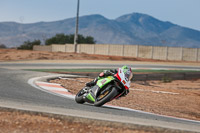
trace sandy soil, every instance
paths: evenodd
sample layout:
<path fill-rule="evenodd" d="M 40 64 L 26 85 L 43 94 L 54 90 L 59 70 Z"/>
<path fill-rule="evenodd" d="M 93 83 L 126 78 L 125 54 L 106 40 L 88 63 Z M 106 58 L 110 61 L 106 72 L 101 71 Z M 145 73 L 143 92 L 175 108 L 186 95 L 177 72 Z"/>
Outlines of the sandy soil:
<path fill-rule="evenodd" d="M 81 53 L 82 54 L 73 53 L 57 52 L 53 52 L 37 51 L 25 50 L 7 49 L 0 49 L 0 61 L 11 61 L 28 60 L 121 60 L 138 61 L 142 60 L 145 61 L 150 61 L 152 60 L 144 59 L 138 59 L 129 57 L 111 56 L 97 55 L 93 55 Z"/>
<path fill-rule="evenodd" d="M 196 120 L 200 120 L 200 79 L 196 80 L 179 80 L 173 81 L 170 83 L 164 83 L 160 81 L 145 81 L 147 82 L 141 81 L 133 82 L 131 85 L 130 93 L 125 97 L 123 97 L 118 100 L 114 100 L 109 103 L 109 104 L 121 106 L 143 111 L 150 112 L 163 115 L 171 116 Z M 83 78 L 78 78 L 76 79 L 58 79 L 50 81 L 51 82 L 60 84 L 69 90 L 72 94 L 76 94 L 85 84 L 85 82 L 91 81 L 93 79 Z"/>
<path fill-rule="evenodd" d="M 144 131 L 147 129 L 136 129 L 124 126 L 114 125 L 107 125 L 94 121 L 78 120 L 71 118 L 67 118 L 55 117 L 36 113 L 22 112 L 6 110 L 0 110 L 0 133 L 86 133 L 84 132 L 91 133 L 101 133 L 105 132 L 114 133 L 133 133 L 131 132 L 138 133 L 153 133 L 163 131 L 158 129 L 154 129 L 151 131 Z"/>
<path fill-rule="evenodd" d="M 102 65 L 102 60 L 104 64 L 105 63 L 124 64 L 124 63 L 131 64 L 145 64 L 151 62 L 155 63 L 154 62 L 161 64 L 165 64 L 178 65 L 200 66 L 200 62 L 195 62 L 175 61 L 169 61 L 155 60 L 139 58 L 129 57 L 116 56 L 96 55 L 81 53 L 73 53 L 55 52 L 35 51 L 30 50 L 26 50 L 6 49 L 0 49 L 0 62 L 8 62 L 12 61 L 26 63 L 30 62 L 32 63 L 36 62 L 36 63 L 40 62 L 53 63 L 51 62 L 59 63 L 89 63 L 101 63 Z"/>

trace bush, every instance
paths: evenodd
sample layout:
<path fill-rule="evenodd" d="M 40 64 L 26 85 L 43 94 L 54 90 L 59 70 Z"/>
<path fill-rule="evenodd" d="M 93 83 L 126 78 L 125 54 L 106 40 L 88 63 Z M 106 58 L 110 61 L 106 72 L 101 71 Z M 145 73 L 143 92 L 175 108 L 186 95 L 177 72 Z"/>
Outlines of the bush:
<path fill-rule="evenodd" d="M 4 44 L 0 44 L 0 48 L 7 48 Z"/>
<path fill-rule="evenodd" d="M 74 34 L 67 35 L 63 34 L 56 34 L 55 36 L 50 38 L 45 41 L 45 45 L 58 44 L 73 44 L 74 42 Z M 84 44 L 82 43 L 89 44 L 95 44 L 96 42 L 93 37 L 89 36 L 85 37 L 82 35 L 78 35 L 78 41 L 79 45 L 80 43 Z"/>
<path fill-rule="evenodd" d="M 41 43 L 41 41 L 39 40 L 35 40 L 32 42 L 31 43 L 28 39 L 28 41 L 26 41 L 19 47 L 16 49 L 30 50 L 32 50 L 34 45 L 40 45 Z"/>

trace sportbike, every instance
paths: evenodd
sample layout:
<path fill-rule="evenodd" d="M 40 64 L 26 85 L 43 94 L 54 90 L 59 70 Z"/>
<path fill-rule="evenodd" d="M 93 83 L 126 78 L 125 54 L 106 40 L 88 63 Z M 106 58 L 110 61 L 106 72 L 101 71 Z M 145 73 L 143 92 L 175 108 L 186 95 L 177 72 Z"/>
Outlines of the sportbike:
<path fill-rule="evenodd" d="M 116 74 L 112 76 L 103 77 L 97 81 L 96 85 L 91 87 L 85 87 L 76 94 L 75 101 L 80 104 L 86 103 L 85 102 L 94 104 L 94 106 L 101 106 L 110 101 L 114 99 L 116 99 L 123 95 L 129 88 L 130 86 L 130 81 L 132 77 L 132 72 L 127 73 L 127 71 L 122 70 L 124 69 L 119 68 L 117 74 Z"/>

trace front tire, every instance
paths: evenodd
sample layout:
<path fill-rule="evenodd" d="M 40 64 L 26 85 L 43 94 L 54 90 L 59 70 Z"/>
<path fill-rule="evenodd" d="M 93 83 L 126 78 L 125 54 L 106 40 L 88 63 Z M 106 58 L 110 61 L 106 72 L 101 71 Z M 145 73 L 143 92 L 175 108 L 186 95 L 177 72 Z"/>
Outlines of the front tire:
<path fill-rule="evenodd" d="M 83 98 L 84 93 L 85 94 L 83 89 L 82 89 L 76 94 L 75 99 L 75 101 L 80 104 L 86 103 L 85 102 Z"/>
<path fill-rule="evenodd" d="M 98 100 L 95 101 L 94 106 L 100 107 L 101 106 L 113 99 L 116 95 L 117 96 L 118 93 L 115 87 L 111 87 L 110 89 L 111 89 L 107 95 L 98 101 Z"/>

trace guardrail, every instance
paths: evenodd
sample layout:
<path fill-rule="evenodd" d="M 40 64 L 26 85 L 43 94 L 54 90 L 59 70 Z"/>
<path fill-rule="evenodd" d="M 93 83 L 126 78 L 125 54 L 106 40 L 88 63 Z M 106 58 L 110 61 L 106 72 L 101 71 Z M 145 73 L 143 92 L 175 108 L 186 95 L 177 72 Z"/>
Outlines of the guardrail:
<path fill-rule="evenodd" d="M 200 62 L 200 48 L 191 48 L 175 47 L 171 47 L 153 46 L 133 45 L 123 45 L 103 44 L 79 44 L 78 47 L 78 53 L 96 54 L 101 55 L 121 56 L 151 59 L 162 60 L 166 60 L 185 61 L 189 61 Z M 74 52 L 74 45 L 72 44 L 68 44 L 62 45 L 52 44 L 54 45 L 46 46 L 34 46 L 33 50 L 40 51 L 63 52 Z"/>

